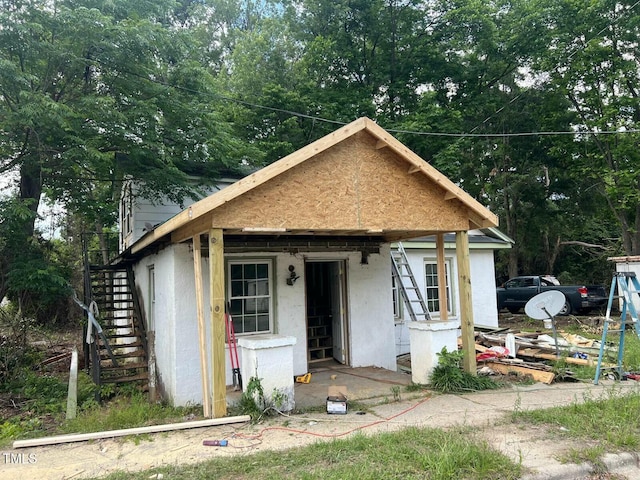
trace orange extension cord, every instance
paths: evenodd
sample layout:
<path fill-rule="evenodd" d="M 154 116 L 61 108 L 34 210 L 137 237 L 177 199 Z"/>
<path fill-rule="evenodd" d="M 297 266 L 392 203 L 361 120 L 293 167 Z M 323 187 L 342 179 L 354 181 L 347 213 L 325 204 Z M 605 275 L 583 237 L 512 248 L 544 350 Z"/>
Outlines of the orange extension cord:
<path fill-rule="evenodd" d="M 303 434 L 325 438 L 337 438 L 349 435 L 354 432 L 387 422 L 391 421 L 409 412 L 418 407 L 431 398 L 427 397 L 408 408 L 390 417 L 386 418 L 364 425 L 357 427 L 341 433 L 331 434 L 327 434 L 319 433 L 303 430 L 294 429 L 286 427 L 267 427 L 263 429 L 258 433 L 254 435 L 250 435 L 241 433 L 232 434 L 233 438 L 249 440 L 258 440 L 258 442 L 247 446 L 234 446 L 230 444 L 228 445 L 235 448 L 250 448 L 261 443 L 264 433 L 271 431 L 281 431 L 298 434 Z"/>

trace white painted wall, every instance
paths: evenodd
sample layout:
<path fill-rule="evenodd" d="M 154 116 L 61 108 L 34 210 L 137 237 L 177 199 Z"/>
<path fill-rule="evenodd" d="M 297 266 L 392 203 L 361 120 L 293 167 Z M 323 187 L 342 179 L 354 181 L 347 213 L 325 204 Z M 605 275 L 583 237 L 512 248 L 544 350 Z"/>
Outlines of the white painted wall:
<path fill-rule="evenodd" d="M 388 244 L 382 246 L 379 254 L 373 254 L 368 257 L 368 264 L 361 266 L 359 253 L 350 256 L 349 267 L 349 311 L 351 335 L 351 367 L 375 366 L 395 371 L 397 367 L 394 340 L 394 332 L 392 294 L 390 249 Z"/>
<path fill-rule="evenodd" d="M 274 263 L 275 281 L 273 286 L 275 317 L 274 333 L 297 338 L 293 349 L 293 363 L 294 375 L 302 375 L 308 371 L 304 271 L 304 260 L 347 260 L 347 301 L 350 359 L 351 366 L 374 366 L 396 370 L 395 347 L 392 316 L 390 263 L 389 246 L 383 246 L 380 254 L 371 254 L 366 265 L 360 264 L 361 256 L 359 252 L 320 253 L 291 255 L 287 253 L 245 254 L 227 254 L 224 258 L 272 258 Z M 154 264 L 156 298 L 154 315 L 156 327 L 156 359 L 160 390 L 164 397 L 176 405 L 202 402 L 202 391 L 193 263 L 192 253 L 188 244 L 171 245 L 156 254 L 146 257 L 135 266 L 135 274 L 146 310 L 148 307 L 148 266 Z M 203 267 L 206 324 L 209 325 L 209 274 L 208 259 L 204 258 Z M 300 277 L 293 286 L 285 284 L 292 264 Z M 226 383 L 231 386 L 233 378 L 228 352 L 225 352 L 226 370 Z M 208 349 L 210 349 L 210 330 L 206 331 Z"/>
<path fill-rule="evenodd" d="M 616 272 L 624 273 L 628 273 L 632 272 L 636 274 L 636 278 L 640 279 L 640 257 L 637 256 L 631 257 L 626 261 L 616 261 L 615 265 L 616 267 Z M 631 297 L 635 310 L 640 314 L 640 295 L 632 294 Z M 619 298 L 616 303 L 619 311 L 621 311 L 624 305 L 623 299 Z M 635 290 L 632 283 L 627 280 L 627 283 L 631 292 Z M 618 285 L 616 284 L 614 295 L 622 296 L 618 289 Z M 610 284 L 604 288 L 609 296 L 610 291 Z"/>
<path fill-rule="evenodd" d="M 472 297 L 474 324 L 480 326 L 498 328 L 498 320 L 495 276 L 494 252 L 491 250 L 470 250 L 470 270 L 472 286 Z"/>
<path fill-rule="evenodd" d="M 148 318 L 148 311 L 150 307 L 149 296 L 149 281 L 148 268 L 153 264 L 155 273 L 155 286 L 156 296 L 154 314 L 156 321 L 156 335 L 155 339 L 156 361 L 156 370 L 158 377 L 158 389 L 164 398 L 174 398 L 176 391 L 175 373 L 176 367 L 176 345 L 174 332 L 175 328 L 175 309 L 173 268 L 174 256 L 171 248 L 167 248 L 154 255 L 147 256 L 134 266 L 134 272 L 136 283 L 142 296 L 142 301 L 145 311 L 145 318 Z"/>

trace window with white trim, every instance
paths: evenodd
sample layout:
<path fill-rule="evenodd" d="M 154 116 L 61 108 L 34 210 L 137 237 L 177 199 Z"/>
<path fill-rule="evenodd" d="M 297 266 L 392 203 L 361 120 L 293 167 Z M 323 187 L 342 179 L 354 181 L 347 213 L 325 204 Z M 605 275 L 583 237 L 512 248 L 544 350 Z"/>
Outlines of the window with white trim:
<path fill-rule="evenodd" d="M 230 260 L 227 265 L 227 279 L 228 296 L 230 307 L 229 312 L 232 317 L 235 334 L 245 334 L 268 333 L 272 328 L 272 284 L 271 280 L 272 260 Z"/>
<path fill-rule="evenodd" d="M 393 310 L 393 314 L 395 322 L 397 323 L 402 321 L 401 314 L 402 316 L 401 305 L 401 299 L 399 289 L 394 275 L 392 275 L 392 288 Z"/>
<path fill-rule="evenodd" d="M 435 314 L 439 314 L 440 310 L 438 272 L 437 260 L 426 259 L 424 263 L 425 271 L 425 300 L 430 313 Z M 451 264 L 450 260 L 445 260 L 446 293 L 447 299 L 447 310 L 450 315 L 454 314 L 452 307 L 451 280 L 450 274 L 451 268 Z"/>

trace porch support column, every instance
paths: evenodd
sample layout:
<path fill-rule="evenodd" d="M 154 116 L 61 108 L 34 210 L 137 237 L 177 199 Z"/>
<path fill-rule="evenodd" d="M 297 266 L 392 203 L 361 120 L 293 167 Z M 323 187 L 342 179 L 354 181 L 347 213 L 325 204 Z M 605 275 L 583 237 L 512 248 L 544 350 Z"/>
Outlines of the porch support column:
<path fill-rule="evenodd" d="M 206 343 L 206 333 L 204 303 L 204 292 L 201 262 L 202 258 L 201 251 L 201 241 L 200 234 L 193 236 L 193 253 L 195 284 L 195 288 L 199 341 L 201 374 L 202 386 L 203 408 L 203 416 L 210 419 L 212 415 L 211 404 L 211 397 L 209 385 L 210 378 L 208 371 L 208 363 Z"/>
<path fill-rule="evenodd" d="M 440 315 L 440 321 L 447 321 L 448 319 L 447 282 L 446 279 L 445 251 L 444 244 L 444 234 L 439 232 L 436 236 L 437 268 L 438 280 L 438 295 Z"/>
<path fill-rule="evenodd" d="M 460 306 L 461 310 L 460 314 L 462 347 L 464 354 L 463 366 L 465 371 L 475 375 L 477 372 L 476 368 L 475 345 L 474 327 L 471 286 L 468 231 L 460 231 L 456 233 L 456 250 L 458 269 L 458 281 L 460 296 Z"/>
<path fill-rule="evenodd" d="M 211 228 L 209 234 L 210 295 L 211 303 L 211 329 L 212 333 L 211 346 L 212 386 L 213 406 L 213 418 L 219 418 L 225 416 L 227 412 L 226 394 L 225 363 L 225 303 L 224 280 L 224 253 L 223 233 L 221 229 Z"/>

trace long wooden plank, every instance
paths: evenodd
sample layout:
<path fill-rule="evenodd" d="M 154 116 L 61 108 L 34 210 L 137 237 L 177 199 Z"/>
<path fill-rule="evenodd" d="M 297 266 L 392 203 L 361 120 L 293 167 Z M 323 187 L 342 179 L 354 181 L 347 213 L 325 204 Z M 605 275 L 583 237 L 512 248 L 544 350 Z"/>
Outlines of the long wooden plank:
<path fill-rule="evenodd" d="M 221 229 L 211 228 L 209 234 L 209 257 L 210 279 L 211 319 L 211 345 L 212 349 L 211 354 L 212 376 L 213 416 L 217 418 L 225 416 L 227 411 L 226 394 L 225 334 L 225 301 L 224 278 L 225 274 L 224 265 L 224 250 L 223 233 Z"/>
<path fill-rule="evenodd" d="M 461 338 L 464 355 L 463 366 L 465 371 L 476 374 L 475 339 L 471 286 L 470 269 L 469 246 L 468 231 L 456 232 L 456 250 L 458 269 L 458 284 L 460 299 L 460 304 Z"/>
<path fill-rule="evenodd" d="M 524 375 L 530 375 L 535 380 L 547 384 L 551 384 L 555 378 L 555 374 L 552 372 L 548 372 L 525 367 L 494 362 L 486 362 L 485 364 L 490 368 L 503 374 L 514 373 L 518 373 Z"/>
<path fill-rule="evenodd" d="M 519 349 L 517 353 L 518 356 L 523 356 L 542 359 L 547 360 L 551 360 L 555 361 L 559 360 L 555 354 L 545 353 L 537 349 L 528 348 L 526 349 Z M 568 363 L 577 365 L 588 366 L 593 366 L 594 364 L 593 359 L 589 358 L 588 359 L 584 359 L 569 357 L 562 357 L 562 360 Z"/>
<path fill-rule="evenodd" d="M 448 310 L 446 277 L 445 251 L 444 240 L 444 234 L 439 232 L 436 236 L 437 269 L 438 281 L 438 296 L 440 309 L 440 320 L 444 321 L 448 320 Z"/>
<path fill-rule="evenodd" d="M 247 415 L 238 416 L 168 424 L 106 431 L 80 434 L 72 434 L 24 440 L 18 440 L 13 442 L 13 448 L 21 448 L 86 441 L 91 440 L 126 436 L 198 428 L 209 427 L 234 423 L 250 422 L 251 417 Z"/>
<path fill-rule="evenodd" d="M 194 265 L 195 287 L 199 345 L 200 355 L 201 378 L 203 401 L 203 415 L 207 418 L 212 418 L 211 401 L 209 383 L 208 362 L 206 344 L 206 328 L 205 323 L 204 300 L 202 268 L 201 242 L 200 235 L 193 236 L 193 259 Z"/>

